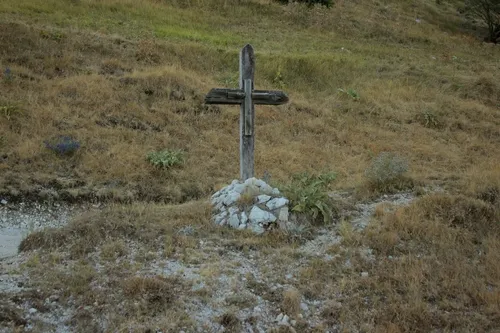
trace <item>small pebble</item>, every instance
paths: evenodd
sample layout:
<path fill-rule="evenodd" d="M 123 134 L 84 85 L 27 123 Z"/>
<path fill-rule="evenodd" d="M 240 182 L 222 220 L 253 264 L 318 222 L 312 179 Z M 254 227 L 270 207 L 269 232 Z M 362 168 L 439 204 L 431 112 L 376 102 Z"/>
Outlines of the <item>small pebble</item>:
<path fill-rule="evenodd" d="M 367 272 L 362 272 L 361 275 L 363 277 L 368 277 L 369 275 L 369 273 Z"/>
<path fill-rule="evenodd" d="M 27 311 L 31 314 L 34 314 L 38 312 L 37 309 L 33 308 L 31 308 Z"/>

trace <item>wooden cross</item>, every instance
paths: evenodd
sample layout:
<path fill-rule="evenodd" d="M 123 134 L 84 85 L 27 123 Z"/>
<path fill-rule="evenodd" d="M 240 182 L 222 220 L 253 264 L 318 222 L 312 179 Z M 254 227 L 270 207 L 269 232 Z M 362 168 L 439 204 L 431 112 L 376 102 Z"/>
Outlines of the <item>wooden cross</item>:
<path fill-rule="evenodd" d="M 255 57 L 253 48 L 249 43 L 240 51 L 239 66 L 240 75 L 239 80 L 240 89 L 231 89 L 217 88 L 213 89 L 205 96 L 205 104 L 241 104 L 240 119 L 240 176 L 242 181 L 254 177 L 254 121 L 255 117 L 254 104 L 267 105 L 280 105 L 288 102 L 288 97 L 284 92 L 280 91 L 254 90 Z"/>

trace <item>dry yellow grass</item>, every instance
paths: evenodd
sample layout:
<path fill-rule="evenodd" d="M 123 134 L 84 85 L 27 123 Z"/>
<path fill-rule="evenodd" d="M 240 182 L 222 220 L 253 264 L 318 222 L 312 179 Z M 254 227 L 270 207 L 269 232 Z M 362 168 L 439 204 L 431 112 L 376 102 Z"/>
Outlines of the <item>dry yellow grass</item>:
<path fill-rule="evenodd" d="M 285 314 L 295 317 L 299 314 L 300 310 L 301 295 L 300 294 L 296 289 L 289 289 L 284 292 L 283 297 L 282 305 L 281 307 Z"/>
<path fill-rule="evenodd" d="M 104 2 L 82 1 L 76 6 L 62 7 L 58 4 L 24 0 L 19 2 L 5 1 L 0 10 L 4 18 L 0 38 L 1 47 L 0 66 L 12 69 L 13 80 L 0 82 L 2 90 L 0 106 L 12 110 L 1 118 L 0 162 L 2 195 L 39 197 L 41 188 L 56 188 L 61 199 L 72 200 L 97 198 L 123 201 L 144 200 L 179 202 L 203 197 L 238 174 L 238 109 L 233 107 L 205 107 L 202 95 L 214 86 L 235 85 L 240 32 L 234 23 L 245 14 L 269 24 L 265 31 L 261 25 L 250 27 L 246 40 L 254 43 L 257 51 L 257 86 L 273 89 L 278 69 L 292 102 L 284 107 L 258 107 L 257 119 L 256 166 L 258 176 L 267 169 L 275 180 L 285 181 L 293 173 L 321 168 L 339 172 L 339 187 L 358 187 L 363 181 L 363 172 L 373 156 L 384 150 L 399 152 L 410 161 L 411 177 L 424 183 L 453 186 L 479 164 L 494 165 L 499 155 L 498 81 L 498 48 L 464 36 L 459 28 L 460 20 L 446 6 L 416 5 L 410 10 L 398 2 L 382 6 L 371 2 L 361 5 L 338 2 L 333 10 L 325 11 L 319 8 L 309 11 L 298 5 L 283 7 L 269 3 L 242 2 L 238 6 L 224 7 L 234 17 L 222 19 L 230 26 L 224 33 L 226 48 L 204 35 L 198 42 L 170 37 L 148 38 L 134 34 L 130 27 L 119 28 L 120 12 L 139 16 L 133 23 L 141 26 L 145 18 L 153 19 L 152 29 L 168 28 L 153 11 L 169 11 L 188 20 L 218 1 L 199 1 L 180 6 L 143 1 L 140 9 L 128 2 Z M 145 160 L 145 153 L 165 148 L 184 149 L 188 158 L 183 168 L 162 172 L 155 170 Z M 83 146 L 74 158 L 60 159 L 44 147 L 43 141 L 60 134 L 75 136 Z M 59 8 L 61 14 L 88 10 L 89 17 L 95 17 L 95 30 L 75 17 L 57 27 L 51 24 L 56 15 L 53 8 Z M 170 33 L 177 37 L 181 32 L 201 29 L 193 22 L 185 26 L 173 20 Z M 36 8 L 48 14 L 41 16 L 42 24 L 30 24 L 26 17 Z M 338 88 L 353 88 L 361 95 L 357 102 L 337 92 Z M 425 24 L 416 24 L 413 18 L 420 15 L 429 19 Z M 456 28 L 443 27 L 438 20 L 454 22 Z M 216 23 L 203 15 L 204 24 L 210 27 Z M 21 8 L 18 16 L 8 15 L 14 8 Z M 300 26 L 290 32 L 282 26 Z M 111 15 L 94 12 L 100 7 Z M 61 179 L 71 179 L 70 185 L 61 183 Z M 329 29 L 328 33 L 318 34 L 318 29 Z M 70 21 L 76 28 L 69 30 Z"/>
<path fill-rule="evenodd" d="M 271 278 L 297 259 L 305 260 L 297 273 L 296 294 L 275 295 L 261 282 L 250 280 L 255 290 L 288 311 L 297 313 L 297 296 L 325 301 L 318 326 L 303 328 L 303 332 L 323 332 L 337 324 L 345 331 L 374 332 L 491 332 L 500 327 L 500 84 L 500 47 L 480 42 L 470 24 L 460 17 L 452 0 L 438 6 L 435 1 L 337 1 L 331 10 L 297 5 L 282 6 L 270 1 L 194 0 L 190 1 L 116 0 L 4 0 L 0 2 L 0 69 L 12 71 L 0 77 L 0 195 L 4 197 L 76 201 L 85 200 L 128 202 L 111 206 L 100 213 L 80 216 L 65 228 L 32 234 L 23 241 L 20 249 L 52 252 L 52 256 L 35 254 L 26 266 L 35 284 L 46 290 L 61 290 L 64 297 L 75 296 L 79 305 L 101 302 L 111 329 L 145 331 L 151 322 L 172 331 L 194 326 L 182 307 L 155 317 L 144 314 L 170 304 L 170 282 L 136 275 L 134 265 L 112 263 L 134 252 L 125 245 L 140 244 L 137 256 L 147 266 L 158 255 L 188 262 L 207 260 L 201 275 L 215 281 L 221 273 L 218 250 L 235 249 L 244 253 L 255 251 L 283 258 L 261 270 Z M 237 85 L 237 57 L 239 49 L 249 41 L 257 51 L 256 88 L 282 88 L 289 93 L 291 102 L 281 107 L 257 107 L 256 152 L 257 177 L 268 171 L 275 182 L 286 182 L 295 172 L 337 171 L 336 188 L 371 192 L 363 173 L 374 157 L 385 150 L 397 153 L 409 161 L 409 178 L 414 185 L 444 188 L 448 193 L 425 195 L 407 208 L 389 209 L 379 206 L 369 228 L 357 234 L 346 221 L 338 227 L 344 242 L 332 250 L 335 259 L 301 258 L 296 250 L 297 240 L 280 231 L 260 238 L 230 230 L 217 230 L 209 223 L 210 209 L 204 199 L 238 175 L 238 107 L 206 107 L 202 97 L 212 87 Z M 165 170 L 154 169 L 145 159 L 147 152 L 164 149 L 184 149 L 187 159 L 182 167 Z M 61 158 L 44 147 L 44 141 L 56 135 L 72 135 L 83 145 L 75 155 Z M 217 243 L 222 249 L 208 251 L 209 259 L 191 253 L 200 249 L 199 240 Z M 98 329 L 87 325 L 91 314 L 83 311 L 73 326 L 81 331 Z M 236 332 L 241 324 L 231 311 L 218 319 Z M 106 269 L 98 274 L 91 265 L 97 252 Z M 191 225 L 199 227 L 193 236 L 178 235 L 179 229 Z M 371 247 L 378 260 L 368 262 L 359 251 Z M 180 287 L 177 302 L 198 296 Z M 356 99 L 337 89 L 354 89 L 360 96 Z M 125 301 L 125 314 L 114 305 L 116 300 Z M 104 291 L 92 290 L 89 282 L 104 286 Z M 165 206 L 143 202 L 165 202 L 182 205 Z"/>

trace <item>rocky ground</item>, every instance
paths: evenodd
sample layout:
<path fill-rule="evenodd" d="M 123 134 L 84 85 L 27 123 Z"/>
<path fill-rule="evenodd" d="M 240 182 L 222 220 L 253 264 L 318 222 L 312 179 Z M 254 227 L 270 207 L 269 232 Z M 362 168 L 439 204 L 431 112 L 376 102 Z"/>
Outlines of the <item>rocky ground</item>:
<path fill-rule="evenodd" d="M 271 327 L 287 326 L 290 331 L 300 331 L 305 327 L 314 327 L 321 322 L 320 316 L 325 310 L 325 301 L 298 294 L 300 308 L 294 313 L 288 313 L 278 301 L 287 293 L 294 297 L 295 286 L 299 281 L 299 271 L 305 269 L 314 258 L 321 258 L 327 262 L 336 258 L 329 251 L 333 246 L 340 245 L 344 236 L 340 229 L 341 224 L 338 220 L 334 225 L 315 230 L 312 236 L 299 247 L 288 253 L 281 251 L 261 251 L 254 247 L 236 248 L 215 239 L 196 239 L 196 256 L 191 255 L 189 260 L 166 259 L 157 253 L 148 253 L 151 259 L 135 273 L 141 276 L 179 277 L 190 287 L 188 301 L 183 301 L 184 311 L 190 317 L 189 324 L 184 328 L 185 332 L 223 332 L 233 319 L 228 313 L 234 315 L 241 324 L 238 329 L 244 332 L 268 332 Z M 5 203 L 0 208 L 0 236 L 10 241 L 2 249 L 3 257 L 0 261 L 0 292 L 3 296 L 0 302 L 0 328 L 0 332 L 10 332 L 13 326 L 22 326 L 26 332 L 71 332 L 72 321 L 79 312 L 98 313 L 104 310 L 97 301 L 83 309 L 72 305 L 71 299 L 63 304 L 59 302 L 60 295 L 47 293 L 32 286 L 25 268 L 33 263 L 32 253 L 14 253 L 13 248 L 27 233 L 49 227 L 56 228 L 63 226 L 74 216 L 90 209 L 100 209 L 96 206 L 62 206 L 20 203 L 15 205 Z M 415 198 L 410 192 L 393 195 L 386 195 L 366 203 L 357 203 L 342 217 L 352 225 L 354 232 L 364 229 L 368 224 L 375 211 L 381 204 L 388 209 L 395 206 L 407 205 Z M 122 260 L 132 263 L 140 250 L 133 242 L 127 243 L 128 253 Z M 359 248 L 359 254 L 368 260 L 376 260 L 370 248 Z M 177 232 L 188 236 L 196 234 L 197 226 L 188 226 Z M 332 193 L 337 199 L 348 198 L 347 193 Z M 368 272 L 359 272 L 363 277 L 368 276 Z M 100 322 L 104 327 L 107 323 L 104 318 Z M 333 307 L 343 307 L 339 301 Z M 351 262 L 347 259 L 344 265 L 349 266 Z"/>

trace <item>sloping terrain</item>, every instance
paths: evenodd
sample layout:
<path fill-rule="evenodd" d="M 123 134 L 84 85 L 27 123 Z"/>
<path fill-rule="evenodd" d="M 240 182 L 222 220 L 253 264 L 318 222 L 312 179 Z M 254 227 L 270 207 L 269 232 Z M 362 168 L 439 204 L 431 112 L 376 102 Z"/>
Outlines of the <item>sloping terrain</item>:
<path fill-rule="evenodd" d="M 500 326 L 500 47 L 481 42 L 482 28 L 464 19 L 457 9 L 460 1 L 338 1 L 329 9 L 261 0 L 2 0 L 0 6 L 0 197 L 5 213 L 19 210 L 19 203 L 36 201 L 48 206 L 95 203 L 98 211 L 76 216 L 66 226 L 34 232 L 22 242 L 19 257 L 2 261 L 0 324 L 6 331 L 65 332 L 131 331 L 136 332 L 232 332 L 495 332 Z M 238 50 L 248 42 L 256 49 L 256 89 L 284 89 L 291 102 L 280 107 L 260 106 L 256 108 L 256 177 L 266 173 L 277 187 L 287 183 L 299 172 L 338 174 L 330 190 L 336 213 L 329 225 L 306 223 L 294 233 L 275 232 L 262 236 L 216 228 L 210 222 L 209 196 L 238 175 L 238 107 L 208 106 L 202 102 L 210 88 L 238 86 Z M 409 170 L 402 183 L 372 185 L 364 172 L 379 154 L 388 150 L 408 162 Z M 184 162 L 169 169 L 156 168 L 145 158 L 150 151 L 183 150 Z M 60 135 L 71 139 L 77 148 L 73 154 L 61 154 L 49 147 Z"/>

